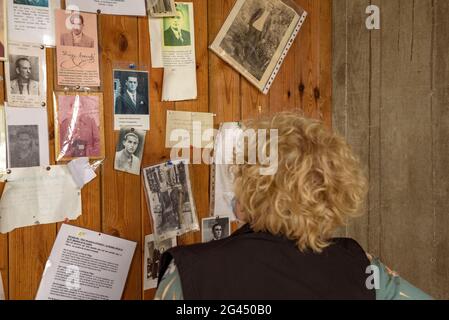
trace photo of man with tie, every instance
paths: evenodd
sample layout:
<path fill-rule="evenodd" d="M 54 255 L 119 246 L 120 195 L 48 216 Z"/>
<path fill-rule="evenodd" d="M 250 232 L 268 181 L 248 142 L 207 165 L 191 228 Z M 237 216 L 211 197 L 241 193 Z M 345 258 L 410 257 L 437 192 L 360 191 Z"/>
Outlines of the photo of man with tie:
<path fill-rule="evenodd" d="M 116 96 L 115 103 L 115 114 L 122 115 L 130 114 L 139 115 L 148 115 L 149 110 L 148 105 L 148 72 L 140 72 L 136 71 L 134 72 L 119 70 L 114 70 L 114 78 L 117 84 L 115 95 Z"/>
<path fill-rule="evenodd" d="M 164 18 L 164 46 L 191 46 L 190 26 L 188 12 L 188 6 L 181 4 L 176 4 L 176 16 Z"/>

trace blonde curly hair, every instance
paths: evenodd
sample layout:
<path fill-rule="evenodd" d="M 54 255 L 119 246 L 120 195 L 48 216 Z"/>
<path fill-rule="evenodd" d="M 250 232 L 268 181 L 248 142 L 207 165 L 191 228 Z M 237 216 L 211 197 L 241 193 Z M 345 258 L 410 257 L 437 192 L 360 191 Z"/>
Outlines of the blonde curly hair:
<path fill-rule="evenodd" d="M 326 128 L 321 122 L 303 117 L 300 113 L 278 113 L 269 119 L 250 120 L 243 123 L 244 129 L 278 129 L 278 169 L 273 175 L 261 175 L 260 171 L 266 164 L 250 164 L 246 155 L 244 163 L 232 166 L 232 170 L 235 177 L 234 187 L 239 206 L 245 221 L 249 223 L 255 232 L 265 231 L 277 235 L 282 235 L 296 242 L 298 249 L 303 252 L 309 249 L 319 253 L 330 244 L 330 239 L 336 229 L 347 224 L 348 218 L 359 216 L 359 210 L 366 196 L 367 182 L 358 160 L 344 139 Z M 269 137 L 267 147 L 271 142 Z"/>

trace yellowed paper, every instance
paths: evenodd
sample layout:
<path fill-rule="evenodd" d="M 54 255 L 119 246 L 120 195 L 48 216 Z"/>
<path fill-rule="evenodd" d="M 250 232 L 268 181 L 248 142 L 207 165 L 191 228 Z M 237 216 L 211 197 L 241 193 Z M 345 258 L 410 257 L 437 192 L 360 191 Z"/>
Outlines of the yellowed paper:
<path fill-rule="evenodd" d="M 71 12 L 66 13 L 64 10 L 56 10 L 55 14 L 56 22 L 57 73 L 58 77 L 58 84 L 64 86 L 72 86 L 95 87 L 100 86 L 99 57 L 98 47 L 97 18 L 96 14 Z"/>
<path fill-rule="evenodd" d="M 73 220 L 77 218 L 81 215 L 81 194 L 75 183 L 67 166 L 62 166 L 41 167 L 12 169 L 6 177 L 7 181 L 3 194 L 0 200 L 0 233 L 7 233 L 17 228 L 35 225 L 60 222 L 66 219 Z"/>
<path fill-rule="evenodd" d="M 205 148 L 211 141 L 202 138 L 206 136 L 206 131 L 213 130 L 213 113 L 207 113 L 171 111 L 167 111 L 166 140 L 166 148 L 188 148 L 192 146 L 196 148 Z"/>

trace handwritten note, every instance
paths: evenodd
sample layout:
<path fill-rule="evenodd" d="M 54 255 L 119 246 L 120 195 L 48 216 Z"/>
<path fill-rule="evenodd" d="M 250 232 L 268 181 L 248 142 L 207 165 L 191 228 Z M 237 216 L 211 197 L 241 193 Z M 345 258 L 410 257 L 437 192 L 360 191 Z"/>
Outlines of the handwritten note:
<path fill-rule="evenodd" d="M 208 147 L 213 136 L 212 134 L 213 130 L 213 114 L 211 113 L 185 112 L 175 111 L 167 111 L 166 138 L 166 148 L 188 148 L 192 146 L 196 148 L 204 148 Z"/>
<path fill-rule="evenodd" d="M 74 181 L 67 166 L 53 166 L 49 167 L 41 167 L 14 169 L 6 176 L 7 182 L 2 196 L 0 200 L 0 233 L 6 233 L 18 228 L 28 226 L 60 222 L 66 219 L 74 220 L 81 215 L 81 194 Z"/>

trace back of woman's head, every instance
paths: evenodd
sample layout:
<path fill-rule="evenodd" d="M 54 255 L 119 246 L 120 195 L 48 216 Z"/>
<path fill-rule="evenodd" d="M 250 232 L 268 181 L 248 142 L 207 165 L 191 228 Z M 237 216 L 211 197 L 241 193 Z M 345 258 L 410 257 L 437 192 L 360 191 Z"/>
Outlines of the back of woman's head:
<path fill-rule="evenodd" d="M 345 225 L 349 218 L 357 216 L 366 193 L 366 181 L 358 160 L 344 139 L 327 128 L 319 121 L 306 118 L 297 113 L 279 113 L 268 119 L 244 121 L 244 129 L 254 129 L 277 130 L 278 161 L 277 170 L 271 175 L 260 175 L 261 169 L 267 168 L 265 163 L 250 164 L 246 154 L 244 164 L 234 165 L 233 170 L 235 177 L 235 192 L 245 221 L 251 225 L 254 231 L 264 231 L 283 236 L 296 241 L 298 248 L 302 251 L 309 249 L 319 253 L 330 244 L 329 240 L 336 229 Z M 275 135 L 271 134 L 265 147 L 276 142 Z"/>

